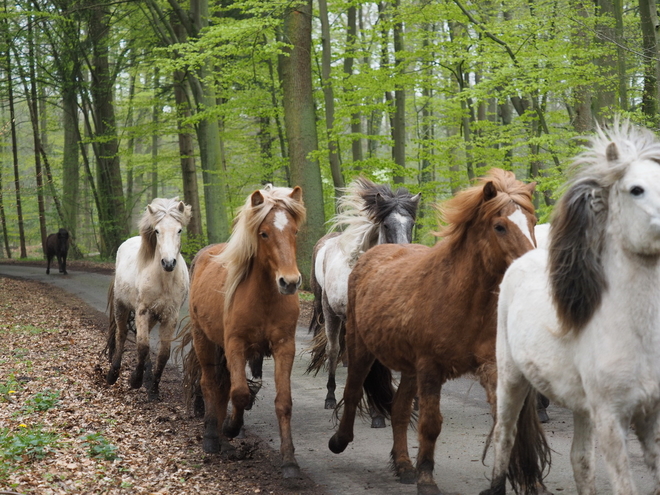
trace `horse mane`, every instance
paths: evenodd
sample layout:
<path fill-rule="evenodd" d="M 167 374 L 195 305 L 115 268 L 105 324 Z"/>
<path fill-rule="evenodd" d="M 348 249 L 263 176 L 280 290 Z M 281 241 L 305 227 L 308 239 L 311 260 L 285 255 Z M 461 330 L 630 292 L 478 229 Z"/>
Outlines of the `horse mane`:
<path fill-rule="evenodd" d="M 474 221 L 479 217 L 490 218 L 510 202 L 515 203 L 532 215 L 536 214 L 532 200 L 532 193 L 529 186 L 518 180 L 513 172 L 500 169 L 492 168 L 485 176 L 478 179 L 477 185 L 459 192 L 452 198 L 437 206 L 440 222 L 447 223 L 435 235 L 454 241 L 464 238 Z M 491 181 L 497 192 L 496 196 L 488 201 L 484 202 L 483 187 Z"/>
<path fill-rule="evenodd" d="M 157 239 L 154 226 L 166 216 L 170 215 L 185 227 L 191 219 L 191 206 L 179 201 L 178 196 L 170 199 L 164 198 L 155 198 L 146 208 L 138 224 L 139 232 L 142 241 L 139 249 L 137 258 L 138 266 L 140 270 L 153 260 L 156 251 Z"/>
<path fill-rule="evenodd" d="M 364 177 L 358 177 L 351 182 L 337 202 L 338 213 L 332 218 L 330 230 L 343 230 L 337 242 L 341 250 L 348 257 L 350 267 L 354 264 L 361 253 L 371 248 L 378 242 L 379 226 L 397 207 L 402 207 L 414 220 L 418 204 L 406 188 L 400 188 L 394 191 L 387 185 L 375 183 Z"/>
<path fill-rule="evenodd" d="M 238 286 L 247 276 L 253 259 L 257 255 L 258 239 L 258 228 L 272 209 L 277 206 L 281 207 L 288 211 L 299 225 L 304 222 L 306 215 L 304 203 L 291 197 L 293 189 L 286 187 L 275 187 L 271 184 L 267 184 L 260 192 L 264 200 L 261 204 L 253 206 L 251 201 L 252 195 L 248 196 L 244 204 L 239 210 L 233 224 L 232 232 L 224 250 L 214 257 L 215 261 L 223 265 L 227 271 L 227 275 L 225 283 L 225 308 L 227 309 Z"/>
<path fill-rule="evenodd" d="M 561 327 L 562 334 L 579 331 L 585 327 L 601 303 L 602 296 L 608 285 L 602 261 L 609 210 L 609 194 L 612 187 L 624 174 L 633 161 L 650 160 L 660 163 L 660 144 L 651 131 L 634 126 L 629 121 L 616 118 L 609 128 L 598 127 L 596 133 L 589 141 L 590 147 L 575 158 L 570 171 L 573 176 L 566 184 L 567 189 L 560 199 L 554 211 L 550 231 L 549 256 L 549 275 L 553 301 Z"/>

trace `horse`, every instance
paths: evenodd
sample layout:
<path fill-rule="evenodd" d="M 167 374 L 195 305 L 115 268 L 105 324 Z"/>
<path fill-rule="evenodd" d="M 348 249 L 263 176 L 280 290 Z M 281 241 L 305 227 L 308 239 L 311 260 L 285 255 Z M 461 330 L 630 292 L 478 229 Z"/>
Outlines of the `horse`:
<path fill-rule="evenodd" d="M 169 359 L 172 336 L 178 321 L 180 309 L 188 294 L 189 284 L 188 268 L 180 251 L 182 229 L 189 223 L 191 216 L 191 207 L 175 197 L 171 199 L 156 198 L 147 207 L 139 222 L 139 235 L 128 239 L 119 246 L 116 256 L 115 274 L 108 293 L 109 327 L 106 347 L 111 365 L 106 377 L 107 384 L 112 385 L 118 380 L 129 325 L 135 323 L 138 363 L 130 378 L 130 387 L 136 389 L 141 387 L 144 379 L 149 400 L 157 400 L 159 396 L 159 384 L 163 370 Z M 149 352 L 149 335 L 156 323 L 159 323 L 159 345 L 155 369 L 152 373 Z M 145 363 L 147 367 L 145 378 Z"/>
<path fill-rule="evenodd" d="M 300 478 L 300 469 L 295 458 L 291 430 L 292 403 L 290 378 L 295 354 L 295 334 L 299 311 L 298 290 L 302 281 L 296 262 L 296 235 L 306 216 L 301 187 L 287 188 L 268 185 L 263 189 L 254 191 L 247 199 L 236 217 L 228 243 L 209 245 L 196 254 L 191 266 L 191 288 L 189 302 L 190 321 L 186 328 L 193 345 L 184 362 L 185 383 L 194 383 L 201 370 L 200 382 L 204 404 L 204 421 L 203 450 L 208 453 L 230 453 L 232 447 L 227 440 L 237 436 L 243 424 L 244 411 L 250 403 L 250 394 L 245 371 L 246 361 L 271 354 L 275 363 L 275 408 L 280 430 L 283 478 Z M 231 415 L 226 414 L 229 400 L 233 405 Z M 193 393 L 195 387 L 188 387 L 189 393 Z"/>
<path fill-rule="evenodd" d="M 604 455 L 614 495 L 636 494 L 626 446 L 626 435 L 631 423 L 642 446 L 645 462 L 653 473 L 656 493 L 660 492 L 660 302 L 660 142 L 651 131 L 633 126 L 629 121 L 616 119 L 609 128 L 598 128 L 585 151 L 576 157 L 572 175 L 553 213 L 548 250 L 537 249 L 513 263 L 502 282 L 498 308 L 497 353 L 498 381 L 497 419 L 491 436 L 495 454 L 491 487 L 481 494 L 505 494 L 507 471 L 513 487 L 526 487 L 525 493 L 533 493 L 547 449 L 544 432 L 536 422 L 525 422 L 520 405 L 529 401 L 535 389 L 573 412 L 574 434 L 570 456 L 578 494 L 596 494 L 594 446 L 596 437 Z M 530 452 L 528 458 L 536 462 L 528 471 L 509 451 L 519 443 Z"/>
<path fill-rule="evenodd" d="M 334 409 L 336 405 L 335 391 L 336 387 L 335 375 L 343 339 L 348 289 L 348 277 L 359 256 L 375 245 L 385 243 L 410 243 L 421 194 L 412 195 L 403 187 L 394 192 L 386 185 L 378 185 L 361 176 L 353 181 L 338 200 L 338 212 L 332 220 L 332 230 L 343 229 L 341 233 L 331 232 L 319 240 L 314 249 L 310 282 L 315 298 L 309 331 L 315 331 L 315 343 L 308 372 L 320 370 L 327 359 L 328 365 L 327 395 L 325 401 L 325 409 Z M 372 428 L 385 427 L 384 417 L 376 414 L 372 419 Z M 322 321 L 326 329 L 323 333 Z"/>
<path fill-rule="evenodd" d="M 532 199 L 535 183 L 525 184 L 515 178 L 514 173 L 492 168 L 476 185 L 460 192 L 440 207 L 441 220 L 448 225 L 438 233 L 444 238 L 433 246 L 384 244 L 373 247 L 359 258 L 349 278 L 346 330 L 346 346 L 348 354 L 348 373 L 343 397 L 344 409 L 336 432 L 329 441 L 330 451 L 340 454 L 354 438 L 353 430 L 356 411 L 364 389 L 370 402 L 378 409 L 390 416 L 394 440 L 391 454 L 395 472 L 400 482 L 410 484 L 416 481 L 419 494 L 440 494 L 433 477 L 435 444 L 443 422 L 439 407 L 441 387 L 445 381 L 469 373 L 475 374 L 486 391 L 492 410 L 495 400 L 496 370 L 495 356 L 497 288 L 507 268 L 514 259 L 535 247 L 534 228 L 536 221 Z M 419 450 L 415 470 L 408 454 L 407 434 L 415 394 L 419 397 L 418 428 Z M 391 369 L 401 372 L 399 387 L 393 392 Z"/>
<path fill-rule="evenodd" d="M 66 261 L 69 245 L 69 233 L 65 228 L 60 228 L 57 233 L 49 234 L 46 240 L 47 272 L 45 273 L 50 274 L 50 266 L 53 258 L 57 257 L 59 272 L 65 275 L 67 274 L 66 267 Z"/>

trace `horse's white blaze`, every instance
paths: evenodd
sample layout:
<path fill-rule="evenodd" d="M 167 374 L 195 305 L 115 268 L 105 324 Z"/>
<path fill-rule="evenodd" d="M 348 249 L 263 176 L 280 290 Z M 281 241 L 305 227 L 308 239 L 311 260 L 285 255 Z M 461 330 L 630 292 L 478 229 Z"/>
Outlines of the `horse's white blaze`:
<path fill-rule="evenodd" d="M 278 230 L 283 231 L 289 221 L 287 216 L 286 215 L 283 211 L 277 211 L 274 216 L 274 225 Z"/>
<path fill-rule="evenodd" d="M 393 218 L 400 222 L 403 228 L 404 227 L 405 228 L 412 218 L 408 217 L 407 217 L 399 213 L 393 213 Z"/>
<path fill-rule="evenodd" d="M 533 247 L 535 244 L 532 238 L 527 218 L 518 205 L 515 211 L 508 217 L 514 224 L 518 226 L 522 233 L 529 239 L 529 240 Z"/>

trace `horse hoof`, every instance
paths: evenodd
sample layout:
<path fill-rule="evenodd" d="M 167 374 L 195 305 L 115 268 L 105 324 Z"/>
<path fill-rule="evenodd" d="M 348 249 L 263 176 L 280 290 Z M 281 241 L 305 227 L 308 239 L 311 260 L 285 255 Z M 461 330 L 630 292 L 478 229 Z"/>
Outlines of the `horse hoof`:
<path fill-rule="evenodd" d="M 106 376 L 106 381 L 108 385 L 112 385 L 115 384 L 119 376 L 119 369 L 118 369 L 111 367 Z"/>
<path fill-rule="evenodd" d="M 417 484 L 417 491 L 418 495 L 443 495 L 438 486 L 434 483 L 430 484 Z M 449 495 L 448 493 L 444 495 Z"/>
<path fill-rule="evenodd" d="M 223 428 L 222 428 L 224 436 L 231 439 L 236 437 L 240 432 L 243 425 L 242 421 L 234 423 L 230 420 L 224 421 Z"/>
<path fill-rule="evenodd" d="M 287 464 L 282 466 L 282 475 L 284 479 L 301 478 L 301 472 L 299 466 L 296 464 Z"/>
<path fill-rule="evenodd" d="M 327 409 L 335 409 L 337 404 L 336 399 L 326 399 L 324 408 Z"/>
<path fill-rule="evenodd" d="M 245 429 L 244 426 L 242 426 L 239 431 L 235 438 L 238 439 L 245 439 L 246 437 Z"/>
<path fill-rule="evenodd" d="M 371 428 L 385 428 L 386 426 L 385 420 L 382 416 L 378 416 L 373 418 L 372 419 Z"/>
<path fill-rule="evenodd" d="M 403 470 L 399 475 L 399 482 L 403 484 L 414 484 L 417 480 L 417 478 L 416 473 L 414 469 Z"/>
<path fill-rule="evenodd" d="M 153 402 L 161 401 L 160 400 L 159 392 L 156 388 L 155 392 L 154 390 L 149 390 L 147 391 L 147 395 L 148 401 Z"/>
<path fill-rule="evenodd" d="M 549 417 L 545 408 L 541 408 L 537 409 L 538 418 L 541 423 L 548 423 L 549 421 Z"/>
<path fill-rule="evenodd" d="M 210 437 L 204 436 L 203 441 L 203 451 L 206 453 L 210 453 L 212 454 L 221 452 L 220 451 L 219 437 Z"/>
<path fill-rule="evenodd" d="M 221 439 L 220 442 L 220 446 L 219 450 L 221 454 L 225 459 L 230 460 L 239 460 L 239 456 L 238 453 L 237 448 L 225 439 Z"/>
<path fill-rule="evenodd" d="M 343 452 L 346 448 L 349 442 L 339 441 L 338 434 L 334 434 L 329 441 L 328 446 L 331 451 L 336 454 Z"/>

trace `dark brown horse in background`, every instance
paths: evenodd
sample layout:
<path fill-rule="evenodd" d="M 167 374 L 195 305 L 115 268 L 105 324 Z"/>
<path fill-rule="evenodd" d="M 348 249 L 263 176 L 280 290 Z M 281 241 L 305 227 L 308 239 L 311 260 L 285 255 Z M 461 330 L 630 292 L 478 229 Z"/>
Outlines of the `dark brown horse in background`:
<path fill-rule="evenodd" d="M 60 273 L 67 274 L 66 267 L 66 262 L 69 245 L 69 234 L 67 230 L 61 227 L 57 233 L 49 234 L 46 240 L 47 274 L 50 274 L 50 266 L 53 258 L 57 256 L 58 265 Z"/>
<path fill-rule="evenodd" d="M 300 471 L 294 453 L 291 431 L 292 404 L 290 378 L 295 354 L 295 333 L 299 312 L 299 300 L 296 293 L 302 280 L 296 262 L 296 234 L 305 217 L 301 188 L 279 188 L 268 186 L 251 194 L 237 216 L 229 243 L 208 246 L 199 252 L 193 261 L 189 302 L 190 323 L 188 327 L 194 345 L 185 362 L 185 372 L 190 394 L 195 392 L 195 378 L 201 373 L 200 383 L 203 395 L 205 412 L 203 446 L 205 452 L 231 451 L 231 447 L 227 440 L 237 436 L 243 424 L 244 410 L 250 405 L 250 393 L 245 370 L 246 362 L 271 354 L 275 361 L 276 411 L 281 436 L 282 473 L 285 478 L 300 477 Z M 226 410 L 231 399 L 233 412 L 229 417 Z"/>
<path fill-rule="evenodd" d="M 353 439 L 354 421 L 363 386 L 372 405 L 391 416 L 394 441 L 391 455 L 396 473 L 404 484 L 417 481 L 419 494 L 441 494 L 433 478 L 435 444 L 443 423 L 439 407 L 441 388 L 444 382 L 473 372 L 484 386 L 491 407 L 495 404 L 496 368 L 495 355 L 497 290 L 505 271 L 512 261 L 535 246 L 533 229 L 536 221 L 532 199 L 535 184 L 526 185 L 516 180 L 513 173 L 494 168 L 478 185 L 461 192 L 441 207 L 442 220 L 448 224 L 441 232 L 443 239 L 434 246 L 385 244 L 376 246 L 361 256 L 350 276 L 346 330 L 346 344 L 348 355 L 348 374 L 343 397 L 344 409 L 338 429 L 328 446 L 335 453 L 341 453 Z M 407 432 L 411 416 L 413 399 L 417 394 L 419 398 L 418 451 L 416 471 L 408 455 Z M 392 389 L 390 368 L 401 372 L 400 384 L 396 392 Z"/>

